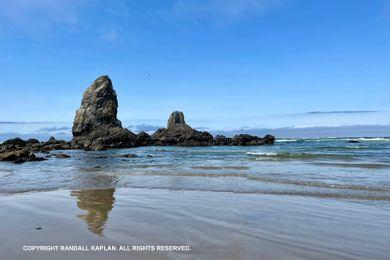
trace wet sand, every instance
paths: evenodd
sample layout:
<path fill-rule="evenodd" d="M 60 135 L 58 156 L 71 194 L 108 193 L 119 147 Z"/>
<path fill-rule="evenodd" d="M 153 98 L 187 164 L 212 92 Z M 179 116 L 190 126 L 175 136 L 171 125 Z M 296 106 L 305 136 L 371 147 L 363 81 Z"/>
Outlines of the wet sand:
<path fill-rule="evenodd" d="M 225 192 L 181 191 L 149 189 L 112 188 L 108 189 L 70 191 L 66 190 L 18 194 L 0 197 L 0 259 L 180 259 L 388 259 L 390 252 L 390 203 L 378 201 L 366 202 L 297 196 L 250 194 L 241 194 Z M 75 251 L 51 251 L 45 252 L 23 251 L 23 247 L 33 245 L 66 245 L 89 246 L 93 245 L 130 246 L 136 245 L 143 246 L 184 245 L 190 247 L 190 251 L 175 252 L 159 251 Z"/>

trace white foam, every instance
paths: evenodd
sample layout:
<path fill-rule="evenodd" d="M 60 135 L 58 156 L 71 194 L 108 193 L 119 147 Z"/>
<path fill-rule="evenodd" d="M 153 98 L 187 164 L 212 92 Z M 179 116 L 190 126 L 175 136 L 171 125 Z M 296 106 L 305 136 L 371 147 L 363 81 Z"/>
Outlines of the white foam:
<path fill-rule="evenodd" d="M 298 141 L 298 139 L 276 139 L 276 142 L 294 142 Z"/>
<path fill-rule="evenodd" d="M 271 152 L 248 152 L 245 154 L 249 155 L 253 155 L 268 156 L 277 156 L 278 154 L 279 153 Z"/>

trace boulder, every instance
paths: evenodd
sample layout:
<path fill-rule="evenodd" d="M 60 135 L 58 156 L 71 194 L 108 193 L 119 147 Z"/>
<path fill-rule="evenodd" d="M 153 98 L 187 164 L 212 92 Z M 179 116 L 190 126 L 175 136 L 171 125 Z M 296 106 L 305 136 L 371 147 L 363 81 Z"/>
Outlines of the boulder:
<path fill-rule="evenodd" d="M 29 161 L 40 161 L 45 160 L 45 159 L 41 157 L 37 157 L 37 156 L 26 149 L 24 149 L 20 150 L 8 151 L 0 152 L 0 161 L 8 161 L 13 162 L 17 164 L 23 163 Z"/>
<path fill-rule="evenodd" d="M 212 145 L 213 137 L 210 133 L 198 131 L 192 128 L 185 123 L 184 116 L 183 112 L 175 111 L 170 116 L 168 120 L 167 128 L 161 128 L 156 131 L 152 136 L 152 140 L 155 145 L 166 145 L 189 146 L 205 146 Z"/>
<path fill-rule="evenodd" d="M 93 82 L 93 84 L 84 92 L 80 108 L 76 112 L 72 130 L 73 138 L 72 143 L 72 147 L 77 149 L 98 150 L 103 150 L 109 148 L 126 148 L 135 146 L 135 135 L 127 129 L 123 128 L 121 123 L 117 118 L 117 111 L 118 105 L 117 96 L 110 79 L 108 76 L 101 76 Z"/>
<path fill-rule="evenodd" d="M 23 148 L 27 145 L 27 142 L 23 140 L 20 138 L 15 138 L 7 140 L 2 143 L 2 150 L 15 150 Z"/>
<path fill-rule="evenodd" d="M 63 153 L 56 153 L 58 154 L 54 154 L 54 157 L 59 159 L 70 158 L 71 156 L 67 154 Z"/>
<path fill-rule="evenodd" d="M 131 154 L 126 154 L 120 155 L 120 157 L 127 158 L 137 158 L 138 156 L 138 155 L 130 153 Z"/>

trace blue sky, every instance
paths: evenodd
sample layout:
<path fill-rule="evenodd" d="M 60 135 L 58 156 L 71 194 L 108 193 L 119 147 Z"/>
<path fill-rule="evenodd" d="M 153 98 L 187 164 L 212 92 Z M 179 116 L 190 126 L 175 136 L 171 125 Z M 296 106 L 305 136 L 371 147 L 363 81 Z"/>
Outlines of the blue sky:
<path fill-rule="evenodd" d="M 183 110 L 188 121 L 196 125 L 213 128 L 262 126 L 267 127 L 370 124 L 390 124 L 390 30 L 390 1 L 341 0 L 325 1 L 297 0 L 173 0 L 160 1 L 82 0 L 0 0 L 0 61 L 1 83 L 0 121 L 56 121 L 71 122 L 80 103 L 82 93 L 98 75 L 108 74 L 111 78 L 119 98 L 119 118 L 127 124 L 137 123 L 163 124 L 172 110 Z M 307 113 L 311 111 L 329 112 L 336 111 L 357 111 L 353 113 Z"/>

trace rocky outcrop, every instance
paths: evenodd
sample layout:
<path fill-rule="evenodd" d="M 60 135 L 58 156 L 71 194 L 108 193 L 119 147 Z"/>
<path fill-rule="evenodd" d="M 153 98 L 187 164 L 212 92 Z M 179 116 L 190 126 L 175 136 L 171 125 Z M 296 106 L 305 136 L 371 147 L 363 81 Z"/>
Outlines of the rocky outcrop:
<path fill-rule="evenodd" d="M 184 116 L 183 112 L 175 111 L 170 116 L 168 121 L 167 128 L 161 128 L 156 131 L 152 136 L 152 141 L 154 145 L 167 145 L 190 146 L 205 146 L 212 145 L 213 136 L 207 132 L 203 132 L 195 130 L 185 123 Z"/>
<path fill-rule="evenodd" d="M 41 157 L 37 157 L 37 156 L 26 149 L 21 149 L 23 150 L 10 151 L 0 152 L 0 161 L 8 161 L 13 162 L 16 164 L 25 163 L 23 162 L 32 161 L 38 161 L 47 160 Z"/>
<path fill-rule="evenodd" d="M 73 136 L 72 147 L 78 149 L 84 149 L 101 150 L 109 148 L 126 148 L 135 146 L 135 134 L 124 128 L 123 129 L 121 123 L 117 118 L 117 112 L 118 104 L 116 92 L 113 88 L 112 83 L 108 76 L 101 76 L 93 82 L 93 84 L 84 92 L 82 102 L 80 107 L 76 112 L 72 130 Z"/>
<path fill-rule="evenodd" d="M 232 138 L 232 145 L 239 146 L 255 146 L 260 145 L 273 144 L 275 140 L 275 137 L 271 135 L 267 135 L 263 138 L 246 134 L 239 134 L 241 135 L 237 135 Z"/>
<path fill-rule="evenodd" d="M 0 146 L 0 161 L 8 161 L 16 163 L 22 163 L 30 161 L 41 161 L 46 159 L 35 155 L 34 153 L 46 153 L 52 150 L 66 150 L 71 148 L 71 143 L 61 140 L 57 140 L 52 136 L 48 141 L 44 142 L 39 142 L 38 140 L 34 139 L 23 140 L 19 138 L 14 138 L 3 142 Z"/>
<path fill-rule="evenodd" d="M 66 150 L 71 148 L 71 144 L 70 143 L 63 140 L 57 140 L 53 137 L 51 137 L 48 141 L 44 142 L 39 142 L 38 140 L 34 139 L 23 140 L 20 138 L 15 138 L 7 140 L 2 143 L 0 147 L 0 152 L 11 151 L 16 151 L 20 150 L 25 149 L 32 152 L 47 152 L 53 150 Z"/>
<path fill-rule="evenodd" d="M 275 138 L 275 137 L 271 135 L 267 135 L 263 138 L 246 134 L 238 134 L 240 135 L 236 135 L 232 138 L 226 137 L 222 135 L 217 135 L 214 139 L 214 145 L 219 146 L 252 146 L 265 145 L 274 144 Z"/>
<path fill-rule="evenodd" d="M 47 153 L 52 150 L 66 150 L 71 148 L 71 144 L 63 140 L 57 140 L 52 136 L 47 142 L 41 142 L 36 139 L 23 140 L 20 138 L 15 138 L 4 141 L 0 146 L 0 161 L 6 161 L 13 162 L 17 164 L 34 161 L 42 161 L 47 159 L 37 156 L 36 157 L 35 153 Z"/>
<path fill-rule="evenodd" d="M 197 131 L 186 124 L 183 112 L 175 111 L 170 116 L 168 120 L 167 128 L 158 129 L 151 137 L 151 139 L 147 142 L 147 145 L 154 145 L 167 146 L 169 145 L 186 146 L 255 146 L 259 145 L 274 144 L 275 139 L 272 135 L 267 135 L 263 138 L 246 134 L 237 135 L 232 138 L 226 137 L 222 135 L 217 135 L 214 139 L 211 134 L 205 131 Z"/>

